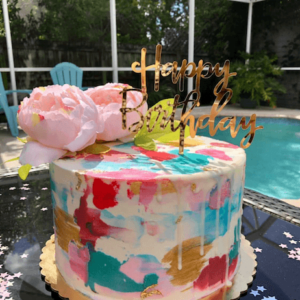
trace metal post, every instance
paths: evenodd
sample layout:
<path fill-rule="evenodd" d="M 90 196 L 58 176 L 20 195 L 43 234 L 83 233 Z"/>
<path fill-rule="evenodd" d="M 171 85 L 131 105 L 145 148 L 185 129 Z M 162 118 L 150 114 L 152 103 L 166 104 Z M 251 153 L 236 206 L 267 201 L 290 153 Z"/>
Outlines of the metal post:
<path fill-rule="evenodd" d="M 253 6 L 253 2 L 249 2 L 248 17 L 247 34 L 247 35 L 246 52 L 250 54 L 251 50 L 251 39 L 252 23 Z"/>
<path fill-rule="evenodd" d="M 2 0 L 3 12 L 4 21 L 6 38 L 8 56 L 10 72 L 11 86 L 12 90 L 16 90 L 16 83 L 14 66 L 13 51 L 12 47 L 11 34 L 9 21 L 9 17 L 7 4 L 7 0 Z M 14 105 L 18 105 L 17 97 L 16 93 L 13 93 L 13 101 Z"/>
<path fill-rule="evenodd" d="M 112 58 L 113 76 L 113 80 L 116 84 L 118 81 L 118 69 L 117 50 L 117 36 L 116 17 L 116 7 L 115 0 L 110 0 L 110 10 L 111 30 L 111 38 Z"/>
<path fill-rule="evenodd" d="M 188 54 L 188 62 L 193 62 L 194 60 L 194 28 L 195 10 L 195 0 L 189 0 L 189 35 Z M 188 93 L 193 90 L 193 78 L 188 78 Z"/>

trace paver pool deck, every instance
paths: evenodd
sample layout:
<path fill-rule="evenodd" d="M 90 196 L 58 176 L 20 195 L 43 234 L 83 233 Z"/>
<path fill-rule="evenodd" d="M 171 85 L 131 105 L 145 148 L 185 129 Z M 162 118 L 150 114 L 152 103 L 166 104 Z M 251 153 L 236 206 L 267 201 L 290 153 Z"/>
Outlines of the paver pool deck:
<path fill-rule="evenodd" d="M 0 123 L 0 177 L 5 174 L 17 173 L 17 169 L 20 165 L 17 160 L 9 163 L 3 163 L 6 161 L 14 158 L 20 156 L 20 154 L 24 144 L 15 138 L 11 136 L 10 132 L 9 132 L 5 123 Z M 219 114 L 219 116 L 250 116 L 255 113 L 259 117 L 268 117 L 283 118 L 300 119 L 300 110 L 296 109 L 276 108 L 275 109 L 268 107 L 260 107 L 256 109 L 241 109 L 239 105 L 227 105 Z M 202 115 L 209 114 L 211 110 L 211 106 L 202 106 L 204 107 L 195 108 L 192 114 L 197 118 Z M 290 204 L 295 206 L 300 207 L 300 199 L 296 200 L 280 199 Z M 26 135 L 19 127 L 19 137 L 22 138 L 26 137 Z M 178 120 L 180 116 L 180 112 L 176 112 L 176 116 Z M 47 164 L 40 167 L 43 168 L 48 168 Z"/>

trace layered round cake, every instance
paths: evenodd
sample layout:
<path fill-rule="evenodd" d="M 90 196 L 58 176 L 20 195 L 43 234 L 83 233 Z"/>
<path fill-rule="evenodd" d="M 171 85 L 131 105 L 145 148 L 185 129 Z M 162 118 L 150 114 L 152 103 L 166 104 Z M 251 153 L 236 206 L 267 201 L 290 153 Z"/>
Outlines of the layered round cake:
<path fill-rule="evenodd" d="M 126 299 L 168 299 L 173 300 L 222 299 L 231 285 L 238 268 L 240 259 L 239 251 L 240 247 L 241 221 L 246 156 L 244 150 L 231 144 L 205 137 L 185 138 L 184 155 L 179 155 L 178 142 L 157 143 L 157 151 L 150 151 L 136 146 L 132 143 L 113 142 L 104 144 L 106 152 L 101 154 L 78 153 L 75 157 L 55 160 L 50 166 L 52 196 L 54 211 L 55 243 L 56 265 L 69 286 L 91 299 L 99 300 Z"/>

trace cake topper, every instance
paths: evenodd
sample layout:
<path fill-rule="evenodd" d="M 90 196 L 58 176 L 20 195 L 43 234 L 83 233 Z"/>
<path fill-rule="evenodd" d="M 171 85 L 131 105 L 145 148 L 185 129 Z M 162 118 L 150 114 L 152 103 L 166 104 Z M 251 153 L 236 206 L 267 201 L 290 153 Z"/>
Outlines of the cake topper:
<path fill-rule="evenodd" d="M 146 66 L 146 48 L 141 49 L 141 62 L 132 62 L 132 70 L 136 73 L 141 73 L 141 89 L 137 89 L 129 87 L 124 87 L 122 92 L 122 107 L 120 110 L 122 114 L 122 128 L 127 129 L 126 117 L 127 113 L 135 112 L 139 114 L 140 120 L 132 124 L 128 129 L 130 132 L 137 133 L 141 130 L 146 120 L 147 131 L 151 132 L 160 118 L 160 127 L 163 131 L 170 123 L 170 127 L 173 132 L 179 130 L 179 154 L 183 154 L 184 150 L 185 129 L 188 123 L 190 128 L 190 137 L 195 137 L 198 128 L 203 129 L 209 126 L 209 135 L 214 136 L 218 130 L 223 131 L 230 128 L 231 137 L 235 138 L 240 128 L 244 130 L 251 128 L 241 141 L 240 146 L 245 149 L 250 146 L 254 138 L 256 130 L 263 129 L 263 126 L 256 126 L 256 115 L 252 114 L 248 123 L 245 117 L 242 117 L 238 125 L 236 126 L 237 121 L 235 116 L 222 118 L 215 126 L 215 119 L 231 99 L 233 92 L 228 86 L 228 81 L 230 77 L 238 75 L 236 72 L 230 73 L 230 63 L 227 59 L 221 69 L 218 62 L 214 67 L 210 62 L 203 63 L 203 59 L 198 62 L 198 66 L 193 62 L 188 62 L 184 59 L 179 70 L 177 62 L 161 64 L 162 45 L 156 45 L 155 64 Z M 170 100 L 167 105 L 173 110 L 169 117 L 169 111 L 163 108 L 161 104 L 157 104 L 150 108 L 145 117 L 138 109 L 148 100 L 146 74 L 147 70 L 155 68 L 154 90 L 159 91 L 160 75 L 164 77 L 171 75 L 173 84 L 178 84 L 179 91 L 184 91 L 184 84 L 185 78 L 196 78 L 196 85 L 195 89 L 188 93 L 183 101 L 180 101 L 180 95 L 175 95 L 173 103 Z M 213 92 L 216 98 L 212 106 L 210 114 L 202 115 L 195 122 L 195 117 L 191 114 L 194 108 L 200 106 L 200 97 L 201 99 L 200 86 L 201 78 L 205 79 L 210 78 L 213 74 L 222 78 L 215 87 Z M 143 101 L 136 107 L 127 107 L 127 91 L 138 91 L 142 93 L 143 97 Z M 182 106 L 181 117 L 179 122 L 175 122 L 175 114 L 178 106 Z M 150 123 L 151 116 L 153 112 L 157 112 L 158 114 L 151 128 Z M 197 99 L 192 99 L 195 93 Z M 245 141 L 249 137 L 248 141 L 245 145 Z M 220 104 L 223 99 L 223 104 Z"/>

